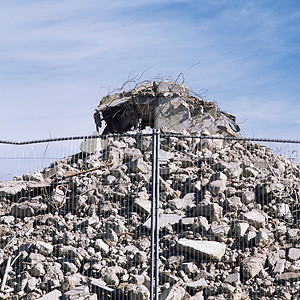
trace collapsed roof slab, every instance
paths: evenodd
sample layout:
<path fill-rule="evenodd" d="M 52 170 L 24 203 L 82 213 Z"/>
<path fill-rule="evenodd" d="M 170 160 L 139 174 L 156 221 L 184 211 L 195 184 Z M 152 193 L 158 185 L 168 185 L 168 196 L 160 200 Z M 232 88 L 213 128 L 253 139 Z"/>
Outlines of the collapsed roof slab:
<path fill-rule="evenodd" d="M 189 89 L 185 86 L 167 81 L 160 82 L 151 82 L 136 88 L 128 92 L 117 93 L 113 95 L 109 95 L 103 98 L 96 110 L 94 117 L 97 129 L 102 127 L 102 120 L 107 124 L 103 134 L 112 133 L 123 133 L 129 130 L 136 129 L 143 129 L 147 126 L 154 128 L 163 129 L 166 131 L 176 131 L 201 132 L 206 128 L 211 135 L 239 136 L 235 133 L 240 130 L 235 122 L 235 117 L 219 110 L 215 104 L 190 95 Z"/>

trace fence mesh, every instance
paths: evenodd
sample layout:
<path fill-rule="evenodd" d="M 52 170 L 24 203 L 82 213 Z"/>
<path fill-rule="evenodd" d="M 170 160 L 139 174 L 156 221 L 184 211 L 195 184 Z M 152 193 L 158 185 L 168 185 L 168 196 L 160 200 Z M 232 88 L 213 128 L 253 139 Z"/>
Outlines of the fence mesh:
<path fill-rule="evenodd" d="M 150 299 L 150 295 L 157 299 L 294 299 L 299 298 L 300 280 L 299 227 L 300 205 L 299 200 L 300 194 L 299 141 L 229 139 L 156 133 L 158 134 L 129 134 L 86 138 L 80 150 L 81 138 L 16 145 L 0 143 L 0 260 L 2 272 L 0 297 L 4 299 L 38 299 L 43 296 L 55 299 L 62 295 L 66 299 L 77 297 L 84 299 Z M 155 212 L 158 217 L 157 239 L 155 239 Z M 161 137 L 157 146 L 155 137 Z M 156 211 L 152 205 L 159 204 Z"/>

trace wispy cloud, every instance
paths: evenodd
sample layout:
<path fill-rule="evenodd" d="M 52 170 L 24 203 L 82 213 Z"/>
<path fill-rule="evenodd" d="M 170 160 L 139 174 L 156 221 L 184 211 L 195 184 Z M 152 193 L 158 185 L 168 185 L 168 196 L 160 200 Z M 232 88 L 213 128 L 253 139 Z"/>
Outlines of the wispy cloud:
<path fill-rule="evenodd" d="M 112 1 L 108 2 L 92 0 L 82 1 L 33 1 L 3 1 L 0 13 L 0 36 L 2 42 L 0 48 L 0 85 L 1 109 L 8 113 L 0 119 L 1 136 L 15 138 L 25 136 L 40 137 L 51 128 L 58 135 L 68 132 L 72 134 L 88 134 L 93 129 L 92 118 L 93 107 L 97 105 L 102 92 L 101 87 L 121 86 L 131 71 L 142 72 L 152 66 L 145 76 L 152 78 L 159 74 L 176 77 L 180 72 L 184 72 L 186 81 L 194 90 L 209 89 L 208 98 L 217 101 L 220 107 L 237 115 L 238 119 L 251 119 L 255 121 L 245 127 L 251 134 L 260 122 L 263 135 L 263 124 L 273 124 L 275 135 L 278 131 L 274 128 L 298 119 L 295 113 L 299 108 L 299 49 L 299 15 L 296 9 L 279 0 L 270 7 L 266 1 L 180 1 Z M 294 121 L 292 131 L 296 134 L 299 129 Z M 9 117 L 13 110 L 15 115 L 14 120 Z M 296 108 L 289 112 L 291 104 Z M 24 118 L 22 112 L 31 117 Z M 85 121 L 78 124 L 78 119 Z M 292 2 L 298 7 L 297 1 Z M 188 69 L 197 62 L 195 67 Z"/>

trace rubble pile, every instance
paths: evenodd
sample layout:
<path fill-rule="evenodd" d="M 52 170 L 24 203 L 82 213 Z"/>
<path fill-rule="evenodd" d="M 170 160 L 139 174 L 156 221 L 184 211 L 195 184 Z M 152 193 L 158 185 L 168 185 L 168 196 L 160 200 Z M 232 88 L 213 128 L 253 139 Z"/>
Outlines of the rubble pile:
<path fill-rule="evenodd" d="M 299 299 L 300 281 L 300 167 L 282 155 L 277 155 L 267 147 L 244 140 L 224 140 L 190 136 L 187 130 L 176 136 L 162 135 L 160 139 L 160 212 L 159 279 L 160 299 L 184 300 L 189 299 Z M 150 278 L 151 192 L 152 137 L 141 131 L 127 136 L 108 136 L 98 141 L 96 152 L 84 152 L 55 161 L 41 172 L 16 178 L 11 182 L 0 182 L 0 256 L 1 278 L 0 299 L 149 299 Z M 218 133 L 205 133 L 227 135 L 228 129 Z"/>
<path fill-rule="evenodd" d="M 300 168 L 283 156 L 277 156 L 269 149 L 261 145 L 235 141 L 222 145 L 205 143 L 199 138 L 161 137 L 161 155 L 160 183 L 160 279 L 161 299 L 297 299 L 300 287 L 299 207 Z M 36 299 L 47 293 L 63 294 L 64 299 L 75 299 L 75 295 L 82 295 L 82 299 L 97 299 L 97 293 L 121 299 L 149 299 L 150 220 L 151 160 L 151 136 L 142 137 L 138 135 L 132 137 L 110 138 L 102 141 L 103 150 L 99 153 L 74 155 L 55 162 L 41 173 L 15 178 L 14 183 L 2 182 L 0 190 L 1 199 L 0 206 L 1 210 L 0 225 L 1 242 L 0 259 L 4 271 L 9 256 L 12 260 L 5 287 L 0 299 Z M 68 178 L 68 174 L 79 174 Z M 90 171 L 80 174 L 83 170 Z"/>

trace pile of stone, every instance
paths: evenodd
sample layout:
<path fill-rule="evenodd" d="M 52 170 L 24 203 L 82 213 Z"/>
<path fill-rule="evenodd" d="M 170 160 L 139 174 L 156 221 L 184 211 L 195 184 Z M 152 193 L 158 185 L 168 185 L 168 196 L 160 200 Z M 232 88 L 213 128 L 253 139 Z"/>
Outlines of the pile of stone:
<path fill-rule="evenodd" d="M 261 145 L 247 142 L 206 143 L 202 138 L 161 137 L 160 194 L 160 299 L 296 299 L 299 295 L 300 286 L 299 207 L 300 168 L 284 157 L 275 155 L 271 150 Z M 0 223 L 1 246 L 0 257 L 3 275 L 10 257 L 7 279 L 0 295 L 0 299 L 36 299 L 44 295 L 45 299 L 95 299 L 115 297 L 119 299 L 149 299 L 150 232 L 151 148 L 151 136 L 135 135 L 131 137 L 109 138 L 102 141 L 102 151 L 93 154 L 81 153 L 55 162 L 42 172 L 15 178 L 14 182 L 1 182 Z"/>
<path fill-rule="evenodd" d="M 215 139 L 208 133 L 203 137 L 189 136 L 189 132 L 182 131 L 176 135 L 162 135 L 160 141 L 160 204 L 159 287 L 160 299 L 299 299 L 300 281 L 300 167 L 282 155 L 277 155 L 267 147 L 244 140 L 229 140 Z M 92 144 L 92 151 L 86 151 L 54 162 L 41 172 L 16 178 L 11 182 L 0 182 L 0 258 L 1 276 L 0 299 L 149 299 L 150 295 L 151 177 L 152 147 L 152 136 L 142 131 L 129 136 L 108 136 L 93 143 L 85 142 L 82 149 Z"/>

